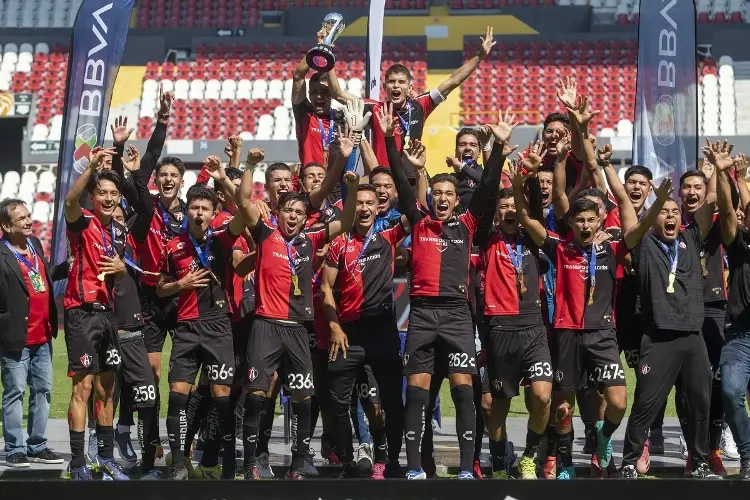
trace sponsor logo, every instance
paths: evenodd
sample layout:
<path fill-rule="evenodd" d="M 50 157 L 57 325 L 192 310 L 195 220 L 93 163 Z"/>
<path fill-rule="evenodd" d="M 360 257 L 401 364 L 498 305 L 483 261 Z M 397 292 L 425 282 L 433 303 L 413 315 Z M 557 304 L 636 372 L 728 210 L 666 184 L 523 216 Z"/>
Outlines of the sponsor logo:
<path fill-rule="evenodd" d="M 89 154 L 96 144 L 98 139 L 96 126 L 90 123 L 84 123 L 76 129 L 75 148 L 73 155 L 73 166 L 76 172 L 80 174 L 84 172 L 88 168 L 89 162 Z"/>
<path fill-rule="evenodd" d="M 83 367 L 87 368 L 90 367 L 93 358 L 89 355 L 85 354 L 79 358 L 81 363 Z"/>
<path fill-rule="evenodd" d="M 656 121 L 654 129 L 655 139 L 661 146 L 668 146 L 674 143 L 675 139 L 675 115 L 673 98 L 669 95 L 661 95 L 655 108 L 655 119 Z"/>
<path fill-rule="evenodd" d="M 248 380 L 251 382 L 258 378 L 259 373 L 258 370 L 253 367 L 251 367 L 248 371 Z"/>
<path fill-rule="evenodd" d="M 556 370 L 555 373 L 555 378 L 556 382 L 560 383 L 563 379 L 563 372 L 560 370 Z"/>
<path fill-rule="evenodd" d="M 644 375 L 648 374 L 650 371 L 650 366 L 646 364 L 643 364 L 641 368 L 641 373 Z"/>

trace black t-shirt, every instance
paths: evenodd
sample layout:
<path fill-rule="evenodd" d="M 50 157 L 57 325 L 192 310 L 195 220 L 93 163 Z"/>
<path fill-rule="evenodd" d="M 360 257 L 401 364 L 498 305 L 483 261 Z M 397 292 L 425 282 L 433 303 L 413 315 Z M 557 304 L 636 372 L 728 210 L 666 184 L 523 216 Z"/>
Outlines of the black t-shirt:
<path fill-rule="evenodd" d="M 676 275 L 674 282 L 674 293 L 667 293 L 670 270 L 670 260 L 668 252 L 673 252 L 673 243 L 665 244 L 650 232 L 644 236 L 643 241 L 632 250 L 633 265 L 638 275 L 641 293 L 641 312 L 645 321 L 654 325 L 658 329 L 695 332 L 701 330 L 704 314 L 702 272 L 700 261 L 700 253 L 702 246 L 701 230 L 694 222 L 679 233 L 677 240 L 678 251 Z"/>
<path fill-rule="evenodd" d="M 729 266 L 729 289 L 726 321 L 728 329 L 746 331 L 750 330 L 750 238 L 747 228 L 741 226 L 738 229 L 735 240 L 725 248 Z"/>

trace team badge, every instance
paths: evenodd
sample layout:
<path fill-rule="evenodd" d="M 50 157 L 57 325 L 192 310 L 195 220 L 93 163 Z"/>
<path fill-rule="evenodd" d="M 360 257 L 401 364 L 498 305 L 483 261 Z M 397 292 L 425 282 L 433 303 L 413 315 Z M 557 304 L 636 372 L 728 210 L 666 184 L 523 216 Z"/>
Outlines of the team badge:
<path fill-rule="evenodd" d="M 251 382 L 255 380 L 258 377 L 259 373 L 254 367 L 253 367 L 248 370 L 248 380 Z"/>
<path fill-rule="evenodd" d="M 650 371 L 650 366 L 646 364 L 643 364 L 641 368 L 641 373 L 644 375 L 648 374 Z"/>
<path fill-rule="evenodd" d="M 84 355 L 80 357 L 80 361 L 83 367 L 87 368 L 91 365 L 92 359 L 91 355 L 85 354 Z"/>

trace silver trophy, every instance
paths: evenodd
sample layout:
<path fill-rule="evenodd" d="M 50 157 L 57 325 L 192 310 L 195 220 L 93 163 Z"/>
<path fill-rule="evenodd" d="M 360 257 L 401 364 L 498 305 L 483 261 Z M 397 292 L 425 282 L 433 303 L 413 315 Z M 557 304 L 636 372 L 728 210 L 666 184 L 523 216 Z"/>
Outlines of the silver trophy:
<path fill-rule="evenodd" d="M 316 71 L 321 72 L 327 72 L 334 68 L 335 60 L 335 56 L 332 49 L 333 44 L 343 31 L 346 25 L 341 14 L 337 13 L 330 13 L 323 19 L 322 28 L 327 34 L 322 43 L 317 44 L 307 52 L 306 59 L 309 66 Z"/>

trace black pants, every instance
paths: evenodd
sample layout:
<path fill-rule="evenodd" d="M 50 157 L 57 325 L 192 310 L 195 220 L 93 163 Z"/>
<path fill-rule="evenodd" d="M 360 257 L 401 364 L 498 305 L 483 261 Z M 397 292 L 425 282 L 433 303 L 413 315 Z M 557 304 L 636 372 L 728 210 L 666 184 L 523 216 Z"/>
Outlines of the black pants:
<path fill-rule="evenodd" d="M 637 380 L 633 405 L 629 419 L 624 442 L 623 457 L 623 466 L 635 465 L 642 452 L 650 427 L 668 396 L 679 376 L 686 397 L 688 412 L 685 438 L 693 459 L 694 467 L 705 462 L 708 452 L 709 413 L 712 373 L 705 342 L 699 332 L 685 332 L 662 330 L 653 330 L 645 334 L 641 342 L 639 364 L 636 372 Z"/>

